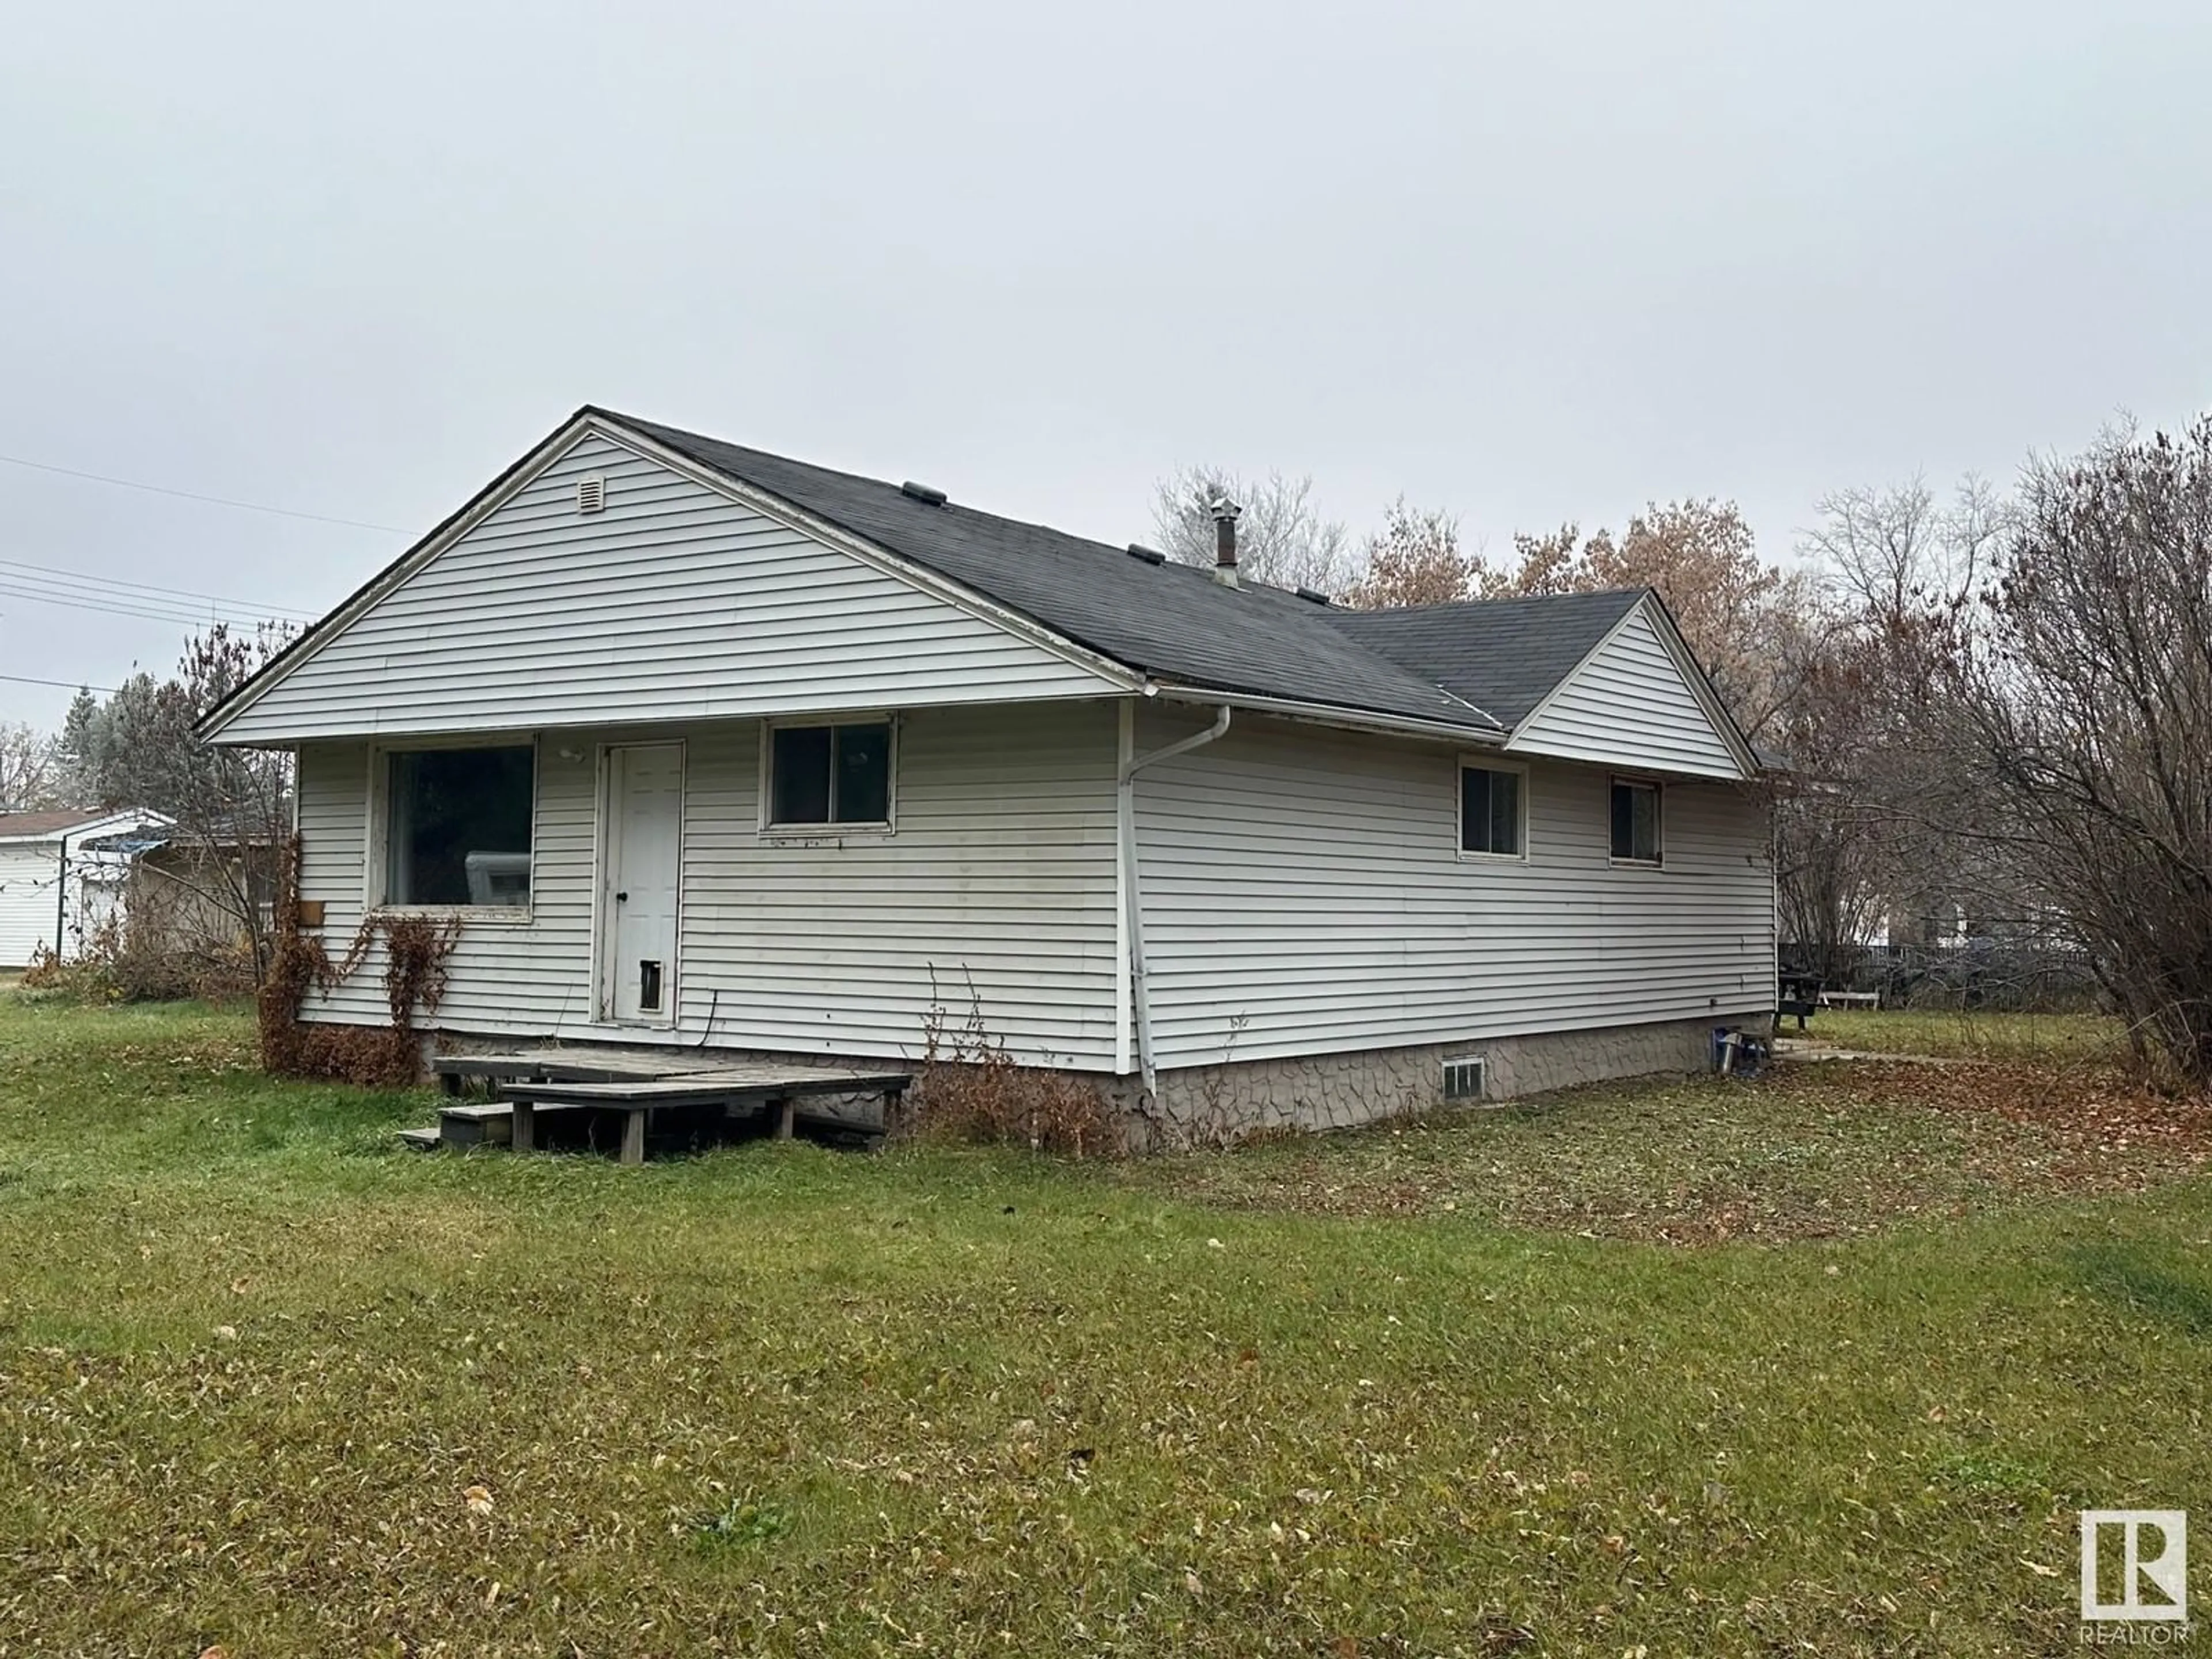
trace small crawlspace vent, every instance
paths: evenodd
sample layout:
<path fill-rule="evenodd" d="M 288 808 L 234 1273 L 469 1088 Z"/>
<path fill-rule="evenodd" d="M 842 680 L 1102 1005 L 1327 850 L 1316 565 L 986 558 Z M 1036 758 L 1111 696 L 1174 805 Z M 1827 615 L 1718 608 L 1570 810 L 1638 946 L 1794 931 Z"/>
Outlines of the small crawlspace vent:
<path fill-rule="evenodd" d="M 1446 1058 L 1443 1062 L 1443 1097 L 1447 1100 L 1472 1100 L 1482 1098 L 1485 1091 L 1486 1064 L 1482 1056 Z"/>
<path fill-rule="evenodd" d="M 602 475 L 586 475 L 579 480 L 576 488 L 577 511 L 582 515 L 601 513 L 605 506 L 605 482 Z"/>

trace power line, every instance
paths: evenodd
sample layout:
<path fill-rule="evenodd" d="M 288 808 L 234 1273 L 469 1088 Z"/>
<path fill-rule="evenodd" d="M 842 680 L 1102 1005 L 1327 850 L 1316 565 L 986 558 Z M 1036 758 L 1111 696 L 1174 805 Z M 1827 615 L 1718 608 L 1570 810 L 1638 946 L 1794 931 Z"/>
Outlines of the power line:
<path fill-rule="evenodd" d="M 314 615 L 287 607 L 264 605 L 190 590 L 179 590 L 109 576 L 77 573 L 64 568 L 0 558 L 0 580 L 7 580 L 5 573 L 15 572 L 58 580 L 77 591 L 87 591 L 99 596 L 104 589 L 135 590 L 130 593 L 117 593 L 114 598 L 136 598 L 138 593 L 168 599 L 192 601 L 198 605 L 228 607 L 240 611 L 310 621 Z"/>
<path fill-rule="evenodd" d="M 142 600 L 132 595 L 69 596 L 12 583 L 0 573 L 0 596 L 39 604 L 180 624 L 202 625 L 218 621 L 252 623 L 267 620 L 249 608 L 225 613 L 221 606 L 191 607 L 183 603 L 148 599 Z"/>
<path fill-rule="evenodd" d="M 105 484 L 242 510 L 387 533 L 402 533 L 397 527 L 197 493 L 112 476 L 76 470 L 0 453 L 1 463 Z"/>
<path fill-rule="evenodd" d="M 67 682 L 10 674 L 0 673 L 0 681 L 46 686 L 75 690 L 79 689 L 112 695 L 116 688 L 89 684 L 82 682 Z"/>
<path fill-rule="evenodd" d="M 142 601 L 128 595 L 101 595 L 58 592 L 41 586 L 23 584 L 0 574 L 0 596 L 45 605 L 139 617 L 153 620 L 209 622 L 218 619 L 214 607 L 186 608 L 179 603 L 147 599 Z"/>

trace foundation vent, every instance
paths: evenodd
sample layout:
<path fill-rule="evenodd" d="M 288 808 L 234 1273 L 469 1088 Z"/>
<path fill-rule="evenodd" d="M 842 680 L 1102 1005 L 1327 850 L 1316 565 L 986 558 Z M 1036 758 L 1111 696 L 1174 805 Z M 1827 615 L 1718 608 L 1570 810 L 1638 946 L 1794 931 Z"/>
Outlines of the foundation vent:
<path fill-rule="evenodd" d="M 1480 1056 L 1445 1057 L 1442 1067 L 1442 1095 L 1446 1101 L 1478 1100 L 1484 1097 L 1486 1080 L 1486 1060 Z"/>
<path fill-rule="evenodd" d="M 576 486 L 576 505 L 579 514 L 595 514 L 600 513 L 605 506 L 605 482 L 602 475 L 586 475 L 579 480 Z"/>

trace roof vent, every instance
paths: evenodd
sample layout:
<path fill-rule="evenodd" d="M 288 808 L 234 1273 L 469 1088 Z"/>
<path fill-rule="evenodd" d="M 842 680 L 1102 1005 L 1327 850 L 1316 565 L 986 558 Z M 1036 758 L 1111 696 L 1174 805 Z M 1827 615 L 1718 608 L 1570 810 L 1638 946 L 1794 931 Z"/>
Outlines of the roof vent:
<path fill-rule="evenodd" d="M 1159 550 L 1140 544 L 1132 543 L 1127 545 L 1127 551 L 1129 556 L 1152 565 L 1158 566 L 1164 563 L 1166 556 Z"/>
<path fill-rule="evenodd" d="M 912 481 L 906 481 L 900 487 L 902 495 L 929 506 L 942 507 L 947 503 L 948 498 L 945 491 Z"/>
<path fill-rule="evenodd" d="M 602 475 L 592 474 L 579 479 L 576 487 L 576 505 L 579 514 L 594 514 L 602 511 L 605 505 L 605 482 Z"/>
<path fill-rule="evenodd" d="M 1331 596 L 1305 586 L 1299 586 L 1295 589 L 1297 597 L 1312 603 L 1326 606 L 1332 604 Z"/>

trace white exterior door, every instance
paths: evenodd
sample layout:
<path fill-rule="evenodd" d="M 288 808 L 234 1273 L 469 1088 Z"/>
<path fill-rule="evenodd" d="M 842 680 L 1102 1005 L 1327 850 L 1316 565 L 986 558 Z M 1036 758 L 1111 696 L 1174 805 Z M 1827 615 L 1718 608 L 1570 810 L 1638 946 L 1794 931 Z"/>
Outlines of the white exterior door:
<path fill-rule="evenodd" d="M 677 950 L 684 797 L 684 750 L 679 743 L 610 747 L 600 823 L 602 947 L 599 971 L 600 1017 L 617 1022 L 652 1026 L 672 1025 L 677 1005 Z"/>

